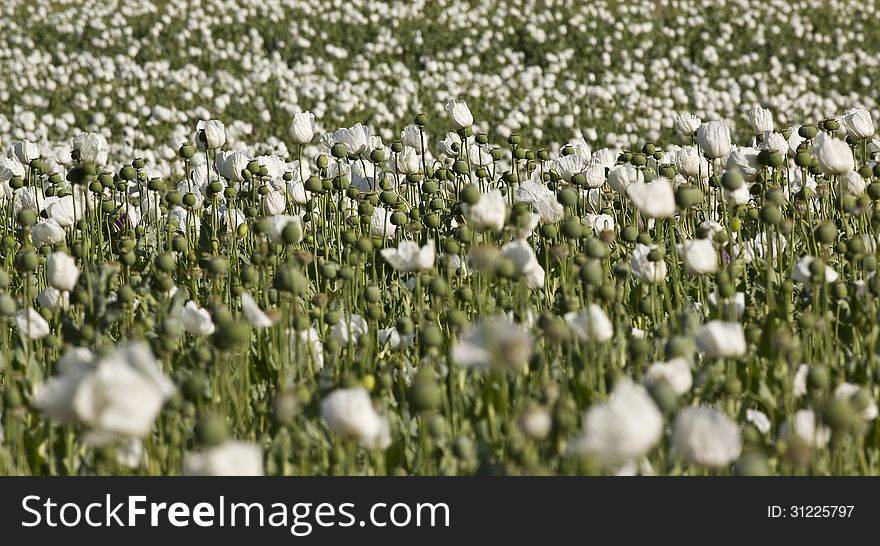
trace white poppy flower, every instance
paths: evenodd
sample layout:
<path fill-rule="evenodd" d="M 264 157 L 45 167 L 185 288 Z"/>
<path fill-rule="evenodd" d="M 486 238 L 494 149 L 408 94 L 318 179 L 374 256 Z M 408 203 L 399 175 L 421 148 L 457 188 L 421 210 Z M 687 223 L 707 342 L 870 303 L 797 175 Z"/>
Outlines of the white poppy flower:
<path fill-rule="evenodd" d="M 701 467 L 716 468 L 725 466 L 736 460 L 740 455 L 742 444 L 740 431 L 737 425 L 725 414 L 714 408 L 702 407 L 691 407 L 682 411 L 675 419 L 671 440 L 676 451 L 688 462 Z"/>
<path fill-rule="evenodd" d="M 184 462 L 184 474 L 190 476 L 263 476 L 263 454 L 261 448 L 257 445 L 245 442 L 230 440 L 215 447 L 210 448 L 198 453 L 187 453 Z"/>
<path fill-rule="evenodd" d="M 397 248 L 387 248 L 380 251 L 383 258 L 396 270 L 402 272 L 419 271 L 428 270 L 433 267 L 435 259 L 435 254 L 434 241 L 429 239 L 425 246 L 420 247 L 416 242 L 407 240 L 400 243 Z"/>
<path fill-rule="evenodd" d="M 390 425 L 387 417 L 379 414 L 374 407 L 367 391 L 359 386 L 354 388 L 342 388 L 335 390 L 321 400 L 321 416 L 331 430 L 341 435 L 355 439 L 364 447 L 371 449 L 384 449 L 390 445 Z"/>

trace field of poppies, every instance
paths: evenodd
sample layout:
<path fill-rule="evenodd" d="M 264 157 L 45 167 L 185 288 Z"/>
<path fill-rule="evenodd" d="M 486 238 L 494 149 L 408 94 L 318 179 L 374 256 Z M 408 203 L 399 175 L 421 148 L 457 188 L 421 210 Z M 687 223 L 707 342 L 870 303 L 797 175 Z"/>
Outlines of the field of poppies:
<path fill-rule="evenodd" d="M 9 0 L 0 9 L 0 277 L 0 475 L 532 475 L 555 474 L 682 475 L 875 475 L 879 473 L 880 317 L 880 140 L 875 139 L 880 56 L 879 5 L 852 1 L 463 1 L 209 0 L 205 2 Z"/>

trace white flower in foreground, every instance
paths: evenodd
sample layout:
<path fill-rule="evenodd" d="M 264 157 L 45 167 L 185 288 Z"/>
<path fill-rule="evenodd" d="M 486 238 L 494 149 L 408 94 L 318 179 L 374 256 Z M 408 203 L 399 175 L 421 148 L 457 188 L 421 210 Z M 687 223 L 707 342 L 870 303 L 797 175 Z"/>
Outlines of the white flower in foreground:
<path fill-rule="evenodd" d="M 470 205 L 466 204 L 462 205 L 463 210 L 468 223 L 475 229 L 481 231 L 488 230 L 499 231 L 503 230 L 506 212 L 506 200 L 499 190 L 496 189 L 481 195 L 477 203 Z"/>
<path fill-rule="evenodd" d="M 75 204 L 73 196 L 71 195 L 49 202 L 46 206 L 46 212 L 49 218 L 57 222 L 60 227 L 64 228 L 68 228 L 73 226 L 78 218 L 85 216 L 85 204 L 81 199 Z"/>
<path fill-rule="evenodd" d="M 875 127 L 870 112 L 864 109 L 858 108 L 848 109 L 840 120 L 846 129 L 848 134 L 853 137 L 859 139 L 867 139 L 872 137 L 875 132 Z"/>
<path fill-rule="evenodd" d="M 5 182 L 14 177 L 24 177 L 25 173 L 25 166 L 15 157 L 0 156 L 0 181 Z"/>
<path fill-rule="evenodd" d="M 79 157 L 80 161 L 99 165 L 106 165 L 108 158 L 108 143 L 105 137 L 99 133 L 82 133 L 72 140 L 72 149 Z"/>
<path fill-rule="evenodd" d="M 568 312 L 563 316 L 571 329 L 581 340 L 590 341 L 601 343 L 608 341 L 613 337 L 613 326 L 611 322 L 603 309 L 596 304 L 590 304 L 588 309 L 577 312 Z"/>
<path fill-rule="evenodd" d="M 267 328 L 272 326 L 274 321 L 265 314 L 251 295 L 246 292 L 242 292 L 241 297 L 242 310 L 245 317 L 250 324 L 256 328 Z"/>
<path fill-rule="evenodd" d="M 450 121 L 455 129 L 462 129 L 473 125 L 474 120 L 471 112 L 466 102 L 459 102 L 453 99 L 450 99 L 445 106 L 446 111 Z"/>
<path fill-rule="evenodd" d="M 216 166 L 219 173 L 222 177 L 235 182 L 240 182 L 245 181 L 242 173 L 248 166 L 251 160 L 249 156 L 242 152 L 229 152 L 219 151 L 216 157 Z"/>
<path fill-rule="evenodd" d="M 376 238 L 393 238 L 395 234 L 397 226 L 390 222 L 391 212 L 382 207 L 375 207 L 370 222 L 370 236 Z"/>
<path fill-rule="evenodd" d="M 512 261 L 514 268 L 514 275 L 523 278 L 529 288 L 534 290 L 543 289 L 545 278 L 545 271 L 538 261 L 534 250 L 527 240 L 523 239 L 518 239 L 503 245 L 502 250 L 503 255 Z"/>
<path fill-rule="evenodd" d="M 855 164 L 852 152 L 849 146 L 845 141 L 828 136 L 826 133 L 822 132 L 815 138 L 814 151 L 814 155 L 821 169 L 825 174 L 832 175 L 841 175 L 846 174 L 854 170 Z"/>
<path fill-rule="evenodd" d="M 760 135 L 768 131 L 774 131 L 774 123 L 772 113 L 767 109 L 759 107 L 756 107 L 746 113 L 746 118 L 748 123 L 754 134 Z"/>
<path fill-rule="evenodd" d="M 53 219 L 50 218 L 39 221 L 31 230 L 31 236 L 34 246 L 38 248 L 44 245 L 57 245 L 65 240 L 65 233 L 63 228 Z"/>
<path fill-rule="evenodd" d="M 346 317 L 341 317 L 333 326 L 331 330 L 331 334 L 336 341 L 341 345 L 347 345 L 350 341 L 356 343 L 362 336 L 368 332 L 369 327 L 365 319 L 361 315 L 353 314 Z"/>
<path fill-rule="evenodd" d="M 667 266 L 664 260 L 652 261 L 648 258 L 651 251 L 657 248 L 656 244 L 647 245 L 637 244 L 632 253 L 630 263 L 632 272 L 635 277 L 643 282 L 652 284 L 661 282 L 665 279 L 667 272 Z"/>
<path fill-rule="evenodd" d="M 615 385 L 612 395 L 607 402 L 594 404 L 585 413 L 582 432 L 568 447 L 571 454 L 593 456 L 605 469 L 616 469 L 645 455 L 660 439 L 663 428 L 663 416 L 651 397 L 642 386 L 634 384 L 628 380 L 622 380 Z"/>
<path fill-rule="evenodd" d="M 400 139 L 404 146 L 413 149 L 414 153 L 420 155 L 423 146 L 427 149 L 427 138 L 417 125 L 412 124 L 405 126 L 401 133 Z"/>
<path fill-rule="evenodd" d="M 834 393 L 835 397 L 841 400 L 848 401 L 856 401 L 855 397 L 863 393 L 868 395 L 864 402 L 864 407 L 860 407 L 861 415 L 864 420 L 869 421 L 875 419 L 878 415 L 878 407 L 876 403 L 864 389 L 858 385 L 850 383 L 842 383 L 836 387 Z"/>
<path fill-rule="evenodd" d="M 531 355 L 532 347 L 532 336 L 508 318 L 500 316 L 479 320 L 470 326 L 452 347 L 452 359 L 461 366 L 482 371 L 493 370 L 501 371 L 522 369 L 526 364 Z"/>
<path fill-rule="evenodd" d="M 724 466 L 737 459 L 741 451 L 741 436 L 738 426 L 727 415 L 713 408 L 701 407 L 691 407 L 682 411 L 675 419 L 671 440 L 676 451 L 691 464 L 709 468 L 716 468 Z"/>
<path fill-rule="evenodd" d="M 719 320 L 712 320 L 700 326 L 695 335 L 696 343 L 699 350 L 711 356 L 719 358 L 737 358 L 746 354 L 747 346 L 743 328 L 739 323 L 727 322 Z"/>
<path fill-rule="evenodd" d="M 701 125 L 703 121 L 698 117 L 688 113 L 682 113 L 677 115 L 674 121 L 674 125 L 676 130 L 680 135 L 689 137 L 694 135 Z"/>
<path fill-rule="evenodd" d="M 313 327 L 299 331 L 289 330 L 289 337 L 292 354 L 304 353 L 309 356 L 314 364 L 314 369 L 319 370 L 323 368 L 324 363 L 323 344 L 316 329 Z"/>
<path fill-rule="evenodd" d="M 863 177 L 855 170 L 844 175 L 840 181 L 840 190 L 852 195 L 858 196 L 864 193 L 867 187 L 867 184 Z"/>
<path fill-rule="evenodd" d="M 645 216 L 649 218 L 660 218 L 674 216 L 676 208 L 674 192 L 671 183 L 665 178 L 661 177 L 649 183 L 637 181 L 626 187 L 626 193 L 638 210 Z"/>
<path fill-rule="evenodd" d="M 372 132 L 369 128 L 360 123 L 358 123 L 348 128 L 341 128 L 331 133 L 327 133 L 322 137 L 321 141 L 327 148 L 331 148 L 336 144 L 344 144 L 349 155 L 358 155 L 367 152 L 371 145 Z"/>
<path fill-rule="evenodd" d="M 614 218 L 608 214 L 587 214 L 584 219 L 586 224 L 592 229 L 597 237 L 604 231 L 614 231 L 615 225 Z"/>
<path fill-rule="evenodd" d="M 676 149 L 672 158 L 678 172 L 688 177 L 702 179 L 706 179 L 709 174 L 709 164 L 705 157 L 701 155 L 699 149 L 695 146 L 684 146 Z"/>
<path fill-rule="evenodd" d="M 40 152 L 37 145 L 29 140 L 26 139 L 15 142 L 12 146 L 11 150 L 12 154 L 21 164 L 26 166 L 29 165 L 32 160 L 39 158 Z"/>
<path fill-rule="evenodd" d="M 15 320 L 17 328 L 20 334 L 28 337 L 32 339 L 40 339 L 47 336 L 51 333 L 50 325 L 38 312 L 31 308 L 18 310 L 15 315 Z"/>
<path fill-rule="evenodd" d="M 54 312 L 58 311 L 60 309 L 69 309 L 69 293 L 66 291 L 62 292 L 57 289 L 50 286 L 45 289 L 37 295 L 37 301 L 40 306 L 47 308 Z"/>
<path fill-rule="evenodd" d="M 725 169 L 733 171 L 738 171 L 746 182 L 750 183 L 754 182 L 761 169 L 761 166 L 758 160 L 759 150 L 751 147 L 739 147 L 732 150 L 728 156 L 725 165 Z"/>
<path fill-rule="evenodd" d="M 184 474 L 191 476 L 260 476 L 264 475 L 263 464 L 263 456 L 261 448 L 255 444 L 239 441 L 229 440 L 220 445 L 205 450 L 199 453 L 187 453 L 184 463 Z"/>
<path fill-rule="evenodd" d="M 816 415 L 812 410 L 806 409 L 798 410 L 795 415 L 787 420 L 782 426 L 780 432 L 780 436 L 787 441 L 798 443 L 806 447 L 813 448 L 821 448 L 828 444 L 831 437 L 831 430 L 826 426 L 818 422 Z"/>
<path fill-rule="evenodd" d="M 218 120 L 201 120 L 197 123 L 196 132 L 196 143 L 199 148 L 203 149 L 206 147 L 212 150 L 218 149 L 224 145 L 227 139 L 224 124 Z"/>
<path fill-rule="evenodd" d="M 809 367 L 805 364 L 800 364 L 797 369 L 793 380 L 792 391 L 795 397 L 801 397 L 807 393 L 807 380 L 809 372 Z"/>
<path fill-rule="evenodd" d="M 66 353 L 58 363 L 59 375 L 37 388 L 34 405 L 53 419 L 64 422 L 83 422 L 96 432 L 127 437 L 143 438 L 150 433 L 154 421 L 164 403 L 175 391 L 174 385 L 159 368 L 150 348 L 145 343 L 131 343 L 102 358 L 95 360 L 91 352 L 85 349 L 75 349 Z"/>
<path fill-rule="evenodd" d="M 763 140 L 758 147 L 763 150 L 764 149 L 777 152 L 784 158 L 789 152 L 789 141 L 780 133 L 776 132 L 766 131 L 763 136 Z"/>
<path fill-rule="evenodd" d="M 411 174 L 419 172 L 421 168 L 421 163 L 416 148 L 405 146 L 403 150 L 396 155 L 396 165 L 401 174 Z"/>
<path fill-rule="evenodd" d="M 188 301 L 181 311 L 181 321 L 186 331 L 190 334 L 207 336 L 214 333 L 215 327 L 210 314 L 206 309 L 201 308 L 193 301 Z"/>
<path fill-rule="evenodd" d="M 317 130 L 314 113 L 309 112 L 302 112 L 294 114 L 289 130 L 290 135 L 296 143 L 303 145 L 310 143 L 317 132 Z"/>
<path fill-rule="evenodd" d="M 803 284 L 808 288 L 812 286 L 813 282 L 813 276 L 811 264 L 817 259 L 811 256 L 804 256 L 798 260 L 793 269 L 792 274 L 792 279 Z M 836 281 L 838 277 L 838 273 L 829 266 L 825 265 L 824 272 L 824 283 L 832 283 Z"/>
<path fill-rule="evenodd" d="M 519 417 L 518 421 L 520 427 L 527 436 L 536 440 L 541 440 L 547 437 L 552 428 L 553 421 L 550 412 L 545 408 L 536 404 L 532 404 L 525 408 Z"/>
<path fill-rule="evenodd" d="M 396 270 L 400 272 L 421 271 L 428 270 L 433 267 L 435 259 L 435 254 L 434 241 L 429 239 L 425 246 L 420 247 L 416 242 L 407 240 L 401 241 L 397 248 L 388 248 L 380 250 L 382 257 Z"/>
<path fill-rule="evenodd" d="M 376 412 L 369 395 L 365 389 L 359 387 L 335 390 L 324 398 L 320 405 L 322 417 L 330 429 L 338 434 L 355 439 L 363 446 L 370 449 L 384 449 L 390 445 L 390 427 L 388 418 Z"/>
<path fill-rule="evenodd" d="M 62 252 L 53 252 L 48 256 L 46 267 L 46 277 L 49 285 L 61 291 L 70 291 L 75 287 L 80 274 L 80 272 L 76 265 L 74 258 Z"/>
<path fill-rule="evenodd" d="M 757 430 L 763 434 L 766 434 L 771 429 L 771 423 L 767 415 L 760 410 L 748 409 L 746 412 L 746 421 L 754 425 Z"/>
<path fill-rule="evenodd" d="M 711 240 L 709 239 L 694 239 L 686 240 L 678 246 L 678 251 L 682 256 L 686 270 L 690 273 L 696 275 L 702 275 L 712 273 L 718 270 L 718 254 Z"/>
<path fill-rule="evenodd" d="M 519 202 L 524 202 L 532 205 L 539 215 L 542 221 L 546 223 L 555 223 L 560 221 L 564 216 L 564 208 L 558 201 L 555 194 L 548 188 L 541 183 L 535 180 L 534 178 L 521 182 L 515 191 L 515 199 Z M 540 173 L 536 169 L 535 173 Z"/>
<path fill-rule="evenodd" d="M 731 137 L 729 128 L 725 122 L 721 121 L 710 121 L 702 124 L 696 133 L 698 143 L 700 148 L 707 157 L 711 159 L 724 157 L 730 151 L 731 145 Z"/>
<path fill-rule="evenodd" d="M 628 164 L 614 166 L 610 168 L 607 175 L 607 182 L 611 189 L 618 193 L 622 194 L 626 192 L 626 188 L 631 184 L 644 181 L 644 177 L 641 171 Z"/>
<path fill-rule="evenodd" d="M 683 395 L 691 389 L 693 382 L 691 367 L 689 361 L 683 357 L 677 357 L 665 362 L 655 362 L 646 370 L 643 381 L 646 385 L 650 386 L 655 384 L 660 381 L 666 381 L 676 395 Z"/>

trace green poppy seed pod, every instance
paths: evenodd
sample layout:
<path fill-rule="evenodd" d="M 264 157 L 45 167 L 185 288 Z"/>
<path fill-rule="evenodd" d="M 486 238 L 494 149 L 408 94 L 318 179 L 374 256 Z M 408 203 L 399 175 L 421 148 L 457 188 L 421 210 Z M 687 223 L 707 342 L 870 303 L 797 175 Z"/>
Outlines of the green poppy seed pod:
<path fill-rule="evenodd" d="M 718 285 L 718 292 L 721 298 L 729 298 L 734 296 L 735 292 L 735 285 L 731 282 L 720 282 Z"/>
<path fill-rule="evenodd" d="M 166 193 L 164 197 L 164 200 L 168 206 L 173 207 L 181 204 L 182 200 L 181 194 L 177 190 L 173 190 Z"/>
<path fill-rule="evenodd" d="M 576 205 L 578 200 L 578 196 L 576 192 L 569 188 L 563 188 L 557 192 L 556 197 L 558 202 L 562 205 L 566 207 L 570 207 Z"/>
<path fill-rule="evenodd" d="M 37 254 L 31 250 L 24 250 L 16 256 L 16 262 L 17 270 L 22 273 L 29 273 L 35 270 L 39 267 L 40 260 Z"/>
<path fill-rule="evenodd" d="M 826 388 L 830 381 L 829 373 L 826 367 L 818 365 L 814 365 L 809 368 L 807 379 L 808 385 L 812 390 L 821 390 Z"/>
<path fill-rule="evenodd" d="M 545 224 L 540 226 L 539 231 L 542 238 L 549 239 L 555 239 L 558 234 L 558 230 L 556 226 L 552 224 Z"/>
<path fill-rule="evenodd" d="M 196 426 L 196 436 L 199 442 L 207 447 L 214 447 L 222 444 L 229 438 L 229 432 L 225 417 L 214 414 L 210 414 L 203 417 Z"/>
<path fill-rule="evenodd" d="M 802 125 L 798 130 L 798 134 L 803 138 L 807 139 L 811 139 L 815 138 L 818 133 L 818 128 L 814 125 Z"/>
<path fill-rule="evenodd" d="M 176 338 L 183 334 L 183 325 L 180 319 L 173 317 L 169 317 L 162 321 L 160 331 L 162 336 L 170 338 Z"/>
<path fill-rule="evenodd" d="M 507 257 L 501 257 L 495 262 L 494 267 L 495 274 L 502 278 L 512 278 L 516 272 L 515 265 L 511 259 Z"/>
<path fill-rule="evenodd" d="M 849 194 L 846 194 L 841 197 L 842 206 L 844 210 L 848 212 L 852 211 L 856 208 L 857 204 L 857 197 Z"/>
<path fill-rule="evenodd" d="M 0 315 L 7 316 L 12 316 L 16 313 L 17 309 L 17 305 L 15 301 L 12 297 L 7 294 L 0 294 Z"/>
<path fill-rule="evenodd" d="M 610 252 L 608 245 L 596 238 L 592 238 L 587 241 L 585 249 L 585 254 L 591 258 L 602 259 L 607 258 Z"/>
<path fill-rule="evenodd" d="M 514 133 L 509 136 L 507 140 L 508 144 L 513 145 L 517 145 L 521 142 L 521 138 L 519 134 Z"/>
<path fill-rule="evenodd" d="M 332 145 L 330 152 L 333 157 L 338 159 L 347 157 L 348 151 L 345 145 L 340 143 Z"/>
<path fill-rule="evenodd" d="M 452 167 L 452 171 L 457 174 L 462 175 L 468 173 L 468 163 L 463 160 L 456 160 Z"/>
<path fill-rule="evenodd" d="M 372 150 L 370 154 L 370 161 L 377 164 L 385 161 L 386 157 L 386 153 L 384 148 L 377 148 Z"/>
<path fill-rule="evenodd" d="M 818 226 L 815 231 L 815 236 L 818 241 L 823 244 L 830 244 L 836 240 L 839 232 L 833 222 L 825 221 Z"/>
<path fill-rule="evenodd" d="M 316 159 L 316 167 L 320 170 L 326 170 L 329 166 L 329 160 L 328 156 L 324 154 L 320 154 Z"/>
<path fill-rule="evenodd" d="M 670 384 L 666 379 L 661 379 L 656 381 L 651 382 L 648 389 L 649 393 L 654 400 L 658 407 L 663 413 L 668 415 L 675 411 L 678 405 L 678 396 Z"/>
<path fill-rule="evenodd" d="M 572 239 L 576 239 L 581 237 L 583 232 L 582 225 L 578 218 L 568 218 L 562 225 L 562 234 L 566 237 Z"/>
<path fill-rule="evenodd" d="M 604 272 L 601 263 L 597 261 L 593 261 L 581 267 L 579 271 L 579 277 L 584 284 L 590 286 L 597 286 L 601 285 L 604 279 Z"/>
<path fill-rule="evenodd" d="M 840 127 L 840 123 L 834 119 L 828 119 L 824 121 L 824 127 L 826 131 L 833 132 L 837 131 Z"/>
<path fill-rule="evenodd" d="M 475 205 L 480 199 L 480 192 L 478 188 L 473 184 L 469 184 L 463 188 L 460 194 L 461 202 L 470 205 Z"/>
<path fill-rule="evenodd" d="M 803 168 L 807 168 L 811 166 L 813 158 L 809 152 L 798 152 L 795 157 L 795 164 L 799 167 Z"/>
<path fill-rule="evenodd" d="M 432 324 L 427 324 L 422 327 L 419 338 L 422 346 L 430 348 L 435 347 L 439 347 L 443 341 L 443 335 L 439 327 L 435 324 L 431 323 Z"/>
<path fill-rule="evenodd" d="M 380 200 L 383 204 L 388 205 L 395 205 L 398 201 L 398 196 L 396 192 L 390 191 L 383 191 L 380 195 Z"/>
<path fill-rule="evenodd" d="M 15 176 L 10 179 L 9 185 L 12 190 L 17 190 L 22 188 L 24 184 L 23 178 L 19 176 Z"/>
<path fill-rule="evenodd" d="M 395 140 L 391 145 L 391 151 L 396 154 L 400 153 L 404 150 L 404 146 L 402 142 L 398 140 Z"/>
<path fill-rule="evenodd" d="M 744 183 L 741 171 L 734 169 L 726 171 L 721 177 L 721 184 L 727 191 L 737 191 Z"/>
<path fill-rule="evenodd" d="M 760 212 L 761 220 L 767 224 L 773 226 L 778 225 L 782 221 L 783 217 L 782 213 L 779 207 L 775 205 L 766 205 L 761 208 Z"/>
<path fill-rule="evenodd" d="M 133 166 L 125 166 L 120 170 L 119 174 L 119 178 L 125 181 L 130 181 L 134 180 L 136 176 L 136 172 Z"/>
<path fill-rule="evenodd" d="M 665 256 L 665 251 L 662 247 L 658 247 L 653 249 L 649 252 L 647 257 L 650 262 L 658 262 L 663 260 Z"/>
<path fill-rule="evenodd" d="M 734 472 L 737 476 L 769 476 L 773 474 L 769 463 L 764 455 L 758 452 L 747 452 L 742 455 L 735 465 Z"/>
<path fill-rule="evenodd" d="M 513 150 L 513 155 L 514 159 L 519 160 L 523 160 L 526 156 L 526 150 L 522 148 L 517 148 Z"/>
<path fill-rule="evenodd" d="M 848 295 L 848 290 L 846 284 L 838 282 L 832 285 L 832 294 L 835 299 L 840 300 L 846 299 Z"/>
<path fill-rule="evenodd" d="M 858 169 L 858 173 L 864 178 L 867 179 L 872 177 L 873 175 L 873 170 L 871 166 L 867 165 L 864 165 Z"/>
<path fill-rule="evenodd" d="M 16 216 L 16 220 L 19 225 L 25 228 L 31 227 L 36 223 L 37 219 L 37 213 L 32 207 L 25 206 L 19 210 Z"/>
<path fill-rule="evenodd" d="M 535 155 L 536 159 L 540 160 L 541 161 L 546 161 L 550 159 L 550 155 L 548 150 L 541 148 L 543 149 L 539 149 Z"/>
<path fill-rule="evenodd" d="M 174 258 L 169 254 L 165 253 L 158 256 L 155 261 L 155 266 L 158 271 L 166 273 L 173 271 L 175 269 L 176 265 Z"/>
<path fill-rule="evenodd" d="M 823 420 L 833 431 L 838 432 L 846 431 L 856 424 L 859 417 L 855 412 L 853 407 L 844 400 L 836 399 L 831 399 L 822 413 Z"/>
<path fill-rule="evenodd" d="M 312 193 L 316 193 L 320 194 L 324 192 L 323 184 L 321 180 L 318 176 L 312 176 L 307 179 L 305 185 L 305 189 Z"/>
<path fill-rule="evenodd" d="M 635 359 L 640 359 L 647 355 L 650 349 L 650 342 L 646 339 L 634 337 L 628 338 L 628 351 L 631 357 Z"/>
<path fill-rule="evenodd" d="M 632 164 L 638 167 L 647 165 L 647 159 L 644 153 L 637 153 L 632 155 L 630 161 Z"/>
<path fill-rule="evenodd" d="M 504 157 L 504 153 L 503 149 L 502 149 L 498 147 L 491 149 L 490 154 L 494 162 L 495 161 L 499 161 Z"/>
<path fill-rule="evenodd" d="M 641 150 L 643 154 L 648 155 L 653 155 L 656 151 L 657 150 L 655 144 L 652 142 L 646 142 L 643 146 Z"/>
<path fill-rule="evenodd" d="M 428 120 L 427 115 L 424 113 L 420 113 L 416 115 L 414 120 L 416 125 L 420 127 L 422 127 L 426 125 Z"/>

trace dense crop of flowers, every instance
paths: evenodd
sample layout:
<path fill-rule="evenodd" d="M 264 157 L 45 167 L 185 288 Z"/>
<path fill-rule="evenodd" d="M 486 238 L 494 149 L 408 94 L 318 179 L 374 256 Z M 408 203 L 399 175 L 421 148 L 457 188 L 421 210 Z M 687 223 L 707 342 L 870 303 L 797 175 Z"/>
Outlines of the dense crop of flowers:
<path fill-rule="evenodd" d="M 863 26 L 874 7 L 851 2 L 864 17 L 841 35 L 833 25 L 844 13 L 808 3 L 726 1 L 715 18 L 703 3 L 549 3 L 545 11 L 522 10 L 514 3 L 143 2 L 8 2 L 0 15 L 12 25 L 0 44 L 5 76 L 0 87 L 0 381 L 0 474 L 402 474 L 876 474 L 880 447 L 878 416 L 880 283 L 875 273 L 880 252 L 880 141 L 875 140 L 876 105 L 865 98 L 879 55 L 851 37 L 876 32 Z M 821 50 L 830 39 L 844 53 Z"/>

